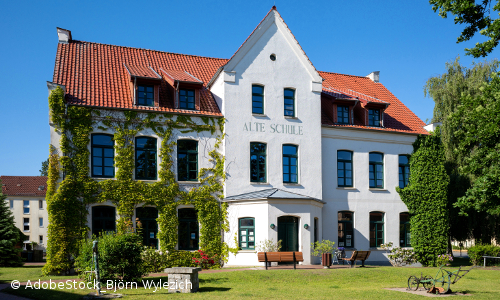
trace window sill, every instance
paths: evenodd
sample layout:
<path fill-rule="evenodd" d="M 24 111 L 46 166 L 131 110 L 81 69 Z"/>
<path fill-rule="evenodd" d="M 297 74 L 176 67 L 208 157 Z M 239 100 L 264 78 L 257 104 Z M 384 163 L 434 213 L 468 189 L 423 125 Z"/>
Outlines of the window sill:
<path fill-rule="evenodd" d="M 387 189 L 381 188 L 369 188 L 370 191 L 389 191 Z"/>
<path fill-rule="evenodd" d="M 240 250 L 236 253 L 257 253 L 257 251 L 255 250 Z"/>
<path fill-rule="evenodd" d="M 255 185 L 269 185 L 269 182 L 250 182 L 250 184 Z"/>
<path fill-rule="evenodd" d="M 265 114 L 260 114 L 252 113 L 252 116 L 262 118 L 266 118 L 269 117 Z"/>
<path fill-rule="evenodd" d="M 104 180 L 111 179 L 115 179 L 115 177 L 101 177 L 91 176 L 90 178 L 98 180 Z"/>
<path fill-rule="evenodd" d="M 298 117 L 294 116 L 284 116 L 285 119 L 298 119 Z"/>
<path fill-rule="evenodd" d="M 337 189 L 344 190 L 357 190 L 357 188 L 353 187 L 337 187 Z"/>
<path fill-rule="evenodd" d="M 135 179 L 136 181 L 151 182 L 158 182 L 158 179 Z"/>
<path fill-rule="evenodd" d="M 201 184 L 201 182 L 197 181 L 178 181 L 178 184 Z"/>
<path fill-rule="evenodd" d="M 283 183 L 284 186 L 303 186 L 299 183 Z"/>

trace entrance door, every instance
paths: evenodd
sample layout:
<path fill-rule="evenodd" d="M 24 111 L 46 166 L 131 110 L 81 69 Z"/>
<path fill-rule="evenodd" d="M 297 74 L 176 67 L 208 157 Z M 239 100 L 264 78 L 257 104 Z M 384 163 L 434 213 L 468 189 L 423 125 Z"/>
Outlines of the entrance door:
<path fill-rule="evenodd" d="M 299 247 L 298 238 L 298 218 L 290 216 L 284 216 L 278 218 L 278 240 L 282 240 L 282 246 L 281 251 L 298 251 Z"/>
<path fill-rule="evenodd" d="M 146 246 L 153 247 L 158 249 L 158 236 L 157 238 L 158 231 L 158 227 L 156 219 L 158 218 L 158 210 L 153 207 L 140 207 L 136 209 L 136 214 L 137 220 L 138 218 L 142 225 L 143 244 Z"/>

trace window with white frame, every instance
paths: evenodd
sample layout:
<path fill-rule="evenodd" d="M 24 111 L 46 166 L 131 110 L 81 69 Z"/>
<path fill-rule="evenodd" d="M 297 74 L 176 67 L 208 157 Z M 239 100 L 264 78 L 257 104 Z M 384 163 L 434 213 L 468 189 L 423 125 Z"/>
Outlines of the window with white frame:
<path fill-rule="evenodd" d="M 39 209 L 43 209 L 43 200 L 39 200 Z"/>
<path fill-rule="evenodd" d="M 43 227 L 43 218 L 39 218 L 39 227 Z"/>
<path fill-rule="evenodd" d="M 14 200 L 10 200 L 10 209 L 14 209 Z"/>
<path fill-rule="evenodd" d="M 42 245 L 43 245 L 43 235 L 40 235 L 39 238 L 39 244 Z"/>
<path fill-rule="evenodd" d="M 23 210 L 24 214 L 28 214 L 30 213 L 29 200 L 23 200 Z"/>
<path fill-rule="evenodd" d="M 23 230 L 24 232 L 28 232 L 30 231 L 30 227 L 29 218 L 23 218 Z"/>

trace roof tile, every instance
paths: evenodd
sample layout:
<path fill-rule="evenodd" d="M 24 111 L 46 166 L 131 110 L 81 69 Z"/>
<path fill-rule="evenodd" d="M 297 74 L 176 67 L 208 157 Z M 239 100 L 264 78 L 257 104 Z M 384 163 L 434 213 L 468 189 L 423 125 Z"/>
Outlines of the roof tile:
<path fill-rule="evenodd" d="M 2 184 L 2 193 L 8 196 L 45 196 L 47 188 L 47 177 L 43 176 L 0 176 Z"/>

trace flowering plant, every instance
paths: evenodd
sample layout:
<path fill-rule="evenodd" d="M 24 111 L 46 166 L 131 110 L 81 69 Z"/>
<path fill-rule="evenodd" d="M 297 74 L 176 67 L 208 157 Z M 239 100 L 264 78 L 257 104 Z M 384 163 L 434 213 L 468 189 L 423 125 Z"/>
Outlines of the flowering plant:
<path fill-rule="evenodd" d="M 201 250 L 197 250 L 198 253 L 200 257 L 194 257 L 192 258 L 195 264 L 199 265 L 197 266 L 203 269 L 208 269 L 213 268 L 217 259 L 217 254 L 216 254 L 212 257 L 210 257 L 205 253 Z"/>
<path fill-rule="evenodd" d="M 343 247 L 338 247 L 338 251 L 343 251 L 346 249 Z"/>
<path fill-rule="evenodd" d="M 453 257 L 449 254 L 441 254 L 443 255 L 438 255 L 436 262 L 437 265 L 439 266 L 444 265 L 449 266 L 450 264 L 448 263 L 453 261 Z"/>

